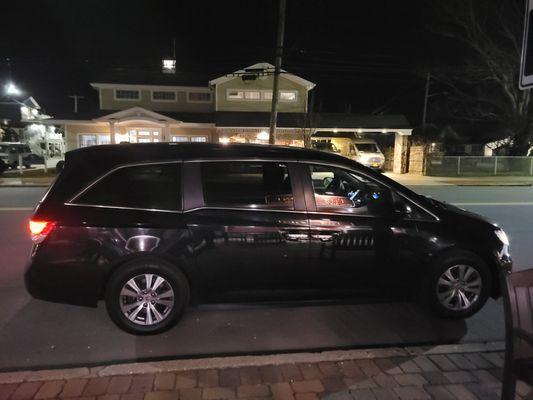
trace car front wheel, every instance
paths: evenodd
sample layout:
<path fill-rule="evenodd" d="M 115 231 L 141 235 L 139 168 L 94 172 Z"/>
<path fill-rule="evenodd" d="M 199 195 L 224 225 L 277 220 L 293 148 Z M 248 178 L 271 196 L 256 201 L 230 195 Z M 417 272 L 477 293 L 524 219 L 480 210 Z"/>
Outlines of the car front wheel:
<path fill-rule="evenodd" d="M 143 260 L 139 261 L 128 262 L 118 269 L 111 277 L 108 283 L 105 299 L 108 312 L 114 323 L 122 329 L 128 332 L 139 335 L 160 333 L 170 328 L 179 320 L 188 304 L 189 296 L 189 286 L 186 278 L 177 267 L 160 261 Z"/>
<path fill-rule="evenodd" d="M 467 252 L 458 252 L 444 257 L 435 262 L 424 285 L 424 298 L 432 309 L 440 316 L 450 318 L 466 318 L 476 313 L 485 303 L 489 296 L 491 285 L 491 275 L 487 265 L 483 260 L 474 254 Z"/>

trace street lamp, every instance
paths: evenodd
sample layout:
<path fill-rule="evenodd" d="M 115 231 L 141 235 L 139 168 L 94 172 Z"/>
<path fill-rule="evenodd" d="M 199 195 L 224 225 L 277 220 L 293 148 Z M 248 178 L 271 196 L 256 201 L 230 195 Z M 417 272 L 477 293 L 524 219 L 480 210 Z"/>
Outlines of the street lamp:
<path fill-rule="evenodd" d="M 20 89 L 12 82 L 8 82 L 5 86 L 4 89 L 6 94 L 12 96 L 17 96 L 21 94 L 22 93 Z"/>

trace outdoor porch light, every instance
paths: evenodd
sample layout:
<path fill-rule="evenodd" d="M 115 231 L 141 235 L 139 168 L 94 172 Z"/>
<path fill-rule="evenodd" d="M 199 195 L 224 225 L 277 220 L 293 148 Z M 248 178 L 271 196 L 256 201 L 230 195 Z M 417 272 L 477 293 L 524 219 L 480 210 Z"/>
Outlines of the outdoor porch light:
<path fill-rule="evenodd" d="M 262 140 L 269 140 L 269 133 L 263 130 L 264 131 L 260 131 L 257 135 L 257 139 Z"/>
<path fill-rule="evenodd" d="M 338 133 L 338 129 L 336 128 L 334 128 L 333 131 L 334 133 Z"/>
<path fill-rule="evenodd" d="M 357 128 L 357 133 L 362 133 L 363 131 L 360 127 L 358 130 Z"/>
<path fill-rule="evenodd" d="M 231 140 L 227 137 L 221 137 L 220 139 L 219 137 L 219 142 L 222 144 L 228 144 L 230 141 Z"/>

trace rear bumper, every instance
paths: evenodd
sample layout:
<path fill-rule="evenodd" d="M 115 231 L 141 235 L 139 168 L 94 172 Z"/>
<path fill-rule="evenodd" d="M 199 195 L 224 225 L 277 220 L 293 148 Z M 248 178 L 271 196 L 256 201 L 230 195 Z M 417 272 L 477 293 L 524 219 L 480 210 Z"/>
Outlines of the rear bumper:
<path fill-rule="evenodd" d="M 68 304 L 95 307 L 97 307 L 99 282 L 98 276 L 94 272 L 94 268 L 73 264 L 55 264 L 39 262 L 33 257 L 31 257 L 26 267 L 24 275 L 24 279 L 26 290 L 33 298 L 46 301 Z"/>

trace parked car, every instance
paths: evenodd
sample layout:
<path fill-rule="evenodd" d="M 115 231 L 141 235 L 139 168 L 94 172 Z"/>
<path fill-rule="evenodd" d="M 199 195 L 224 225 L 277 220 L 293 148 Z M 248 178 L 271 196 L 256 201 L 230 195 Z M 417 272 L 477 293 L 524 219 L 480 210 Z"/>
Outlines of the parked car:
<path fill-rule="evenodd" d="M 29 224 L 33 246 L 25 275 L 26 288 L 34 298 L 95 307 L 102 298 L 113 321 L 124 330 L 137 334 L 160 333 L 175 324 L 190 304 L 239 301 L 251 302 L 346 298 L 415 297 L 442 317 L 465 318 L 477 312 L 489 297 L 501 295 L 497 277 L 500 269 L 510 269 L 509 243 L 504 231 L 479 216 L 416 194 L 381 174 L 339 155 L 307 149 L 257 145 L 236 145 L 156 143 L 96 146 L 67 152 L 63 170 L 37 206 Z"/>
<path fill-rule="evenodd" d="M 18 142 L 0 142 L 0 158 L 12 169 L 18 168 L 19 164 L 19 156 L 22 156 L 23 166 L 27 168 L 31 167 L 31 161 L 27 158 L 32 154 L 29 146 L 26 144 Z"/>
<path fill-rule="evenodd" d="M 339 149 L 331 142 L 329 141 L 312 141 L 311 146 L 313 149 L 335 153 L 340 153 Z"/>
<path fill-rule="evenodd" d="M 321 135 L 320 138 L 312 139 L 312 148 L 319 150 L 333 152 L 354 160 L 368 167 L 373 168 L 378 170 L 382 170 L 385 163 L 385 157 L 376 142 L 372 139 L 364 138 L 342 137 L 333 136 L 329 137 Z"/>

